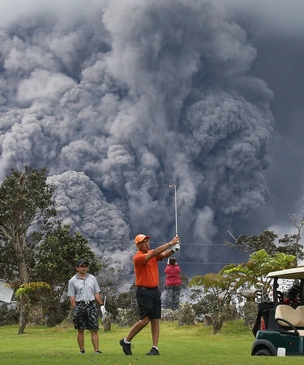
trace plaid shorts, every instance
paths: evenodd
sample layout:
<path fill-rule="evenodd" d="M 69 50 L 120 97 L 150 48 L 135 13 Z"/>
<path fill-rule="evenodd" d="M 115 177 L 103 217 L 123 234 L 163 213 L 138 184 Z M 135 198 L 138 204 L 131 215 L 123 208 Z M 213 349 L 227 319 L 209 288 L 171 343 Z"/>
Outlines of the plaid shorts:
<path fill-rule="evenodd" d="M 74 309 L 73 318 L 74 328 L 77 329 L 84 329 L 96 331 L 99 330 L 98 317 L 98 309 L 96 304 L 95 301 L 94 301 L 87 303 L 83 302 L 79 302 L 77 303 L 75 308 Z"/>

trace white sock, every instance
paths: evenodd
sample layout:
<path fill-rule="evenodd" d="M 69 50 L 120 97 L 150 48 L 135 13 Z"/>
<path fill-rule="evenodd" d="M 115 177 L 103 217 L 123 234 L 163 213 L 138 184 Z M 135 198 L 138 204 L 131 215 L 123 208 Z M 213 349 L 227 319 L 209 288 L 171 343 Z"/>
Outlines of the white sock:
<path fill-rule="evenodd" d="M 125 339 L 124 338 L 124 342 L 127 344 L 128 344 L 132 343 L 130 342 Z"/>
<path fill-rule="evenodd" d="M 151 346 L 154 348 L 157 350 L 158 350 L 158 347 L 156 346 Z"/>

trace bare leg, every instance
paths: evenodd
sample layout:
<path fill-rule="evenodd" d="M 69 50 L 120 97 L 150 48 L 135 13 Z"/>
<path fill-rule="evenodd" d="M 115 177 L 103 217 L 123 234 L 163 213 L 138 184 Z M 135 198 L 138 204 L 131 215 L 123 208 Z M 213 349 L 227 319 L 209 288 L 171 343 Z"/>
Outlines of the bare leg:
<path fill-rule="evenodd" d="M 99 349 L 99 339 L 98 332 L 96 331 L 90 330 L 91 334 L 91 341 L 93 345 L 94 349 L 94 351 L 100 350 Z"/>
<path fill-rule="evenodd" d="M 157 319 L 152 319 L 151 322 L 151 328 L 152 336 L 153 346 L 157 347 L 158 346 L 159 334 L 159 320 Z"/>
<path fill-rule="evenodd" d="M 84 330 L 80 330 L 79 328 L 77 336 L 77 340 L 80 350 L 83 350 L 84 348 Z"/>
<path fill-rule="evenodd" d="M 126 339 L 129 343 L 149 322 L 150 321 L 148 316 L 146 316 L 146 317 L 140 320 L 136 323 L 135 324 L 131 329 L 129 333 L 126 338 Z"/>

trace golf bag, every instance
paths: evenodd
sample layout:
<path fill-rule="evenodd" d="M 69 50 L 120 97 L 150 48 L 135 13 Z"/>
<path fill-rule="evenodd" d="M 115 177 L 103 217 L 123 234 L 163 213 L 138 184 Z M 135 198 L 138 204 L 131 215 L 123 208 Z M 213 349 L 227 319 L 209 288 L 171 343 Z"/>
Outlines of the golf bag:
<path fill-rule="evenodd" d="M 274 303 L 272 302 L 262 302 L 258 304 L 258 312 L 257 316 L 256 321 L 252 329 L 252 333 L 256 336 L 256 333 L 260 330 L 264 330 L 268 328 L 268 324 L 269 320 L 270 310 L 274 308 Z"/>

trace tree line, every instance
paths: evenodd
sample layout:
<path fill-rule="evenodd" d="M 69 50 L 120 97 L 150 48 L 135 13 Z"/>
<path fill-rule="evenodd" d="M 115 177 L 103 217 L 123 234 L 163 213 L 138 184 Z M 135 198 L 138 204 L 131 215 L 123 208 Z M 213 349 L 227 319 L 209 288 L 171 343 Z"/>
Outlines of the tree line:
<path fill-rule="evenodd" d="M 128 293 L 119 293 L 116 289 L 121 274 L 119 269 L 112 265 L 111 258 L 96 256 L 89 246 L 89 241 L 78 232 L 71 233 L 69 226 L 57 219 L 56 205 L 53 196 L 56 186 L 47 183 L 47 168 L 37 169 L 25 165 L 23 172 L 13 169 L 0 186 L 0 262 L 2 269 L 2 278 L 10 284 L 14 290 L 18 305 L 19 321 L 18 333 L 22 334 L 28 322 L 31 311 L 38 303 L 42 310 L 42 315 L 47 325 L 56 325 L 69 315 L 70 308 L 66 293 L 68 281 L 75 273 L 75 262 L 83 256 L 90 261 L 90 272 L 96 275 L 103 292 L 107 297 L 107 308 L 114 316 L 119 306 L 130 308 L 134 305 L 134 287 L 131 286 Z M 196 303 L 197 313 L 212 313 L 214 333 L 219 331 L 223 323 L 231 314 L 231 303 L 239 294 L 239 290 L 261 285 L 266 294 L 271 285 L 265 280 L 267 272 L 296 266 L 304 256 L 300 243 L 303 220 L 298 224 L 296 216 L 291 216 L 298 233 L 280 238 L 272 231 L 264 231 L 259 235 L 248 236 L 244 234 L 237 238 L 231 235 L 233 242 L 224 242 L 240 250 L 251 253 L 248 262 L 239 265 L 231 264 L 226 266 L 218 273 L 210 273 L 204 276 L 193 277 L 189 282 L 192 293 L 192 298 Z M 184 283 L 188 283 L 188 279 L 184 277 Z"/>
<path fill-rule="evenodd" d="M 304 217 L 298 224 L 298 217 L 294 215 L 290 215 L 295 227 L 297 228 L 297 233 L 293 235 L 285 235 L 281 239 L 272 231 L 264 231 L 259 235 L 250 236 L 243 234 L 236 238 L 229 232 L 234 242 L 226 241 L 226 244 L 235 248 L 243 252 L 251 253 L 248 261 L 240 264 L 236 264 L 232 263 L 223 267 L 219 273 L 209 273 L 203 276 L 195 276 L 190 280 L 189 285 L 192 289 L 192 299 L 196 299 L 196 309 L 197 313 L 208 313 L 212 318 L 213 332 L 218 334 L 225 320 L 235 318 L 236 314 L 244 317 L 244 312 L 249 310 L 251 318 L 255 318 L 257 311 L 257 306 L 255 302 L 247 303 L 242 307 L 242 314 L 237 308 L 236 304 L 243 300 L 242 294 L 251 290 L 253 292 L 259 292 L 259 300 L 269 300 L 269 294 L 272 288 L 270 279 L 266 277 L 269 272 L 297 267 L 304 257 L 303 247 L 300 242 L 301 238 L 301 229 L 304 223 Z"/>
<path fill-rule="evenodd" d="M 68 225 L 62 225 L 61 220 L 56 220 L 57 212 L 53 194 L 56 186 L 47 183 L 47 169 L 43 168 L 39 170 L 25 165 L 24 173 L 11 168 L 11 174 L 6 177 L 0 187 L 0 262 L 2 269 L 2 278 L 10 284 L 16 294 L 19 316 L 19 334 L 23 333 L 28 320 L 31 308 L 39 301 L 51 323 L 56 321 L 56 317 L 61 317 L 63 295 L 66 290 L 69 278 L 75 274 L 75 263 L 78 258 L 84 257 L 90 260 L 90 267 L 92 272 L 98 272 L 101 268 L 101 264 L 89 246 L 88 242 L 79 232 L 71 233 Z"/>

